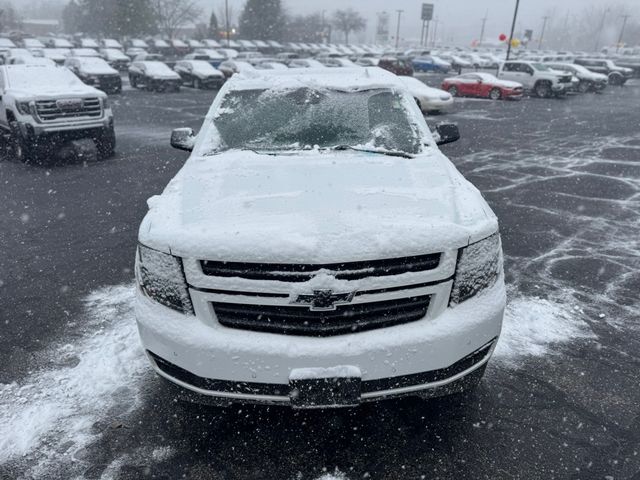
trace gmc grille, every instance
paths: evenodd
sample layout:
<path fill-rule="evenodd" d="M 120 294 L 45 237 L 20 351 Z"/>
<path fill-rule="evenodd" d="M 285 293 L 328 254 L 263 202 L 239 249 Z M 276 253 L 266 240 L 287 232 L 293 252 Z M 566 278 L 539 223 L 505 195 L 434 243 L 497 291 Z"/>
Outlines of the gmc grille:
<path fill-rule="evenodd" d="M 64 104 L 65 100 L 42 100 L 36 102 L 36 111 L 39 118 L 43 121 L 52 121 L 61 119 L 85 117 L 99 118 L 102 114 L 102 106 L 99 98 L 93 97 L 92 98 L 72 99 L 68 99 L 68 101 L 77 100 L 81 100 L 81 104 L 65 106 Z"/>
<path fill-rule="evenodd" d="M 422 319 L 427 313 L 431 296 L 426 295 L 392 300 L 336 306 L 336 310 L 324 311 L 315 311 L 305 306 L 277 305 L 258 305 L 217 302 L 211 304 L 219 323 L 230 328 L 282 334 L 319 337 L 346 334 L 407 323 Z"/>
<path fill-rule="evenodd" d="M 378 260 L 325 264 L 286 264 L 264 263 L 252 263 L 209 261 L 201 261 L 202 270 L 205 275 L 221 277 L 238 277 L 246 279 L 292 282 L 303 282 L 309 280 L 323 271 L 341 280 L 355 280 L 370 277 L 397 275 L 410 272 L 421 272 L 435 269 L 439 266 L 441 253 L 426 255 Z"/>

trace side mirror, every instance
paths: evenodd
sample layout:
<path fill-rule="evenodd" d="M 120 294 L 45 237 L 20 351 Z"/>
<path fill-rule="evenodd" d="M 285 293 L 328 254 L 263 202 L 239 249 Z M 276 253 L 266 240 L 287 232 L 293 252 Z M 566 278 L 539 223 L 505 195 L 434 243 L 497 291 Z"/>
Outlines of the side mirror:
<path fill-rule="evenodd" d="M 171 136 L 171 146 L 174 148 L 190 152 L 193 150 L 195 143 L 196 139 L 196 135 L 193 129 L 189 128 L 179 128 L 173 130 Z"/>
<path fill-rule="evenodd" d="M 436 126 L 436 133 L 439 138 L 435 140 L 437 145 L 442 145 L 450 143 L 457 141 L 460 137 L 458 126 L 455 124 L 443 123 Z"/>

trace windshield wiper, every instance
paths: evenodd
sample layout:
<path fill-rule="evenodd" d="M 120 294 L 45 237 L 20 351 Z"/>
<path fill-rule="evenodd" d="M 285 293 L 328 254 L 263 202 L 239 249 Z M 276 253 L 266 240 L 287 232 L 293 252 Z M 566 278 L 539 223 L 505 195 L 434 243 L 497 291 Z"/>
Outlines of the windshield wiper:
<path fill-rule="evenodd" d="M 339 151 L 350 150 L 360 152 L 378 154 L 395 157 L 407 158 L 410 159 L 414 158 L 414 156 L 405 152 L 392 150 L 376 149 L 368 149 L 355 147 L 348 145 L 338 145 L 330 148 L 330 149 Z"/>

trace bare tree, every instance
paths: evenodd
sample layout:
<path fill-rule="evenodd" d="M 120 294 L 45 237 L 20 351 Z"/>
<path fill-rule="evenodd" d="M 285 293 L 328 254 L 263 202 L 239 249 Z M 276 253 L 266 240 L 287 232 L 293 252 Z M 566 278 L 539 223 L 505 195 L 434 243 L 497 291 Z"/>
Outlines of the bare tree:
<path fill-rule="evenodd" d="M 201 16 L 202 11 L 197 0 L 153 0 L 156 15 L 159 29 L 169 37 L 173 38 L 177 30 L 182 26 L 190 22 L 193 22 Z"/>
<path fill-rule="evenodd" d="M 345 43 L 349 44 L 349 33 L 363 30 L 366 26 L 366 21 L 362 15 L 353 9 L 349 8 L 344 10 L 337 10 L 333 16 L 333 23 L 337 30 L 342 31 L 345 36 Z"/>

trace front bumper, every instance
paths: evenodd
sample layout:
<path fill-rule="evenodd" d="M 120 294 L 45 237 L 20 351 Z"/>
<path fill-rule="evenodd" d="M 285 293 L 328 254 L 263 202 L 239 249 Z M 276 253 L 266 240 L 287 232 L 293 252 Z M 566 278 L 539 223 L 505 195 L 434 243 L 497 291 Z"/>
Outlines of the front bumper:
<path fill-rule="evenodd" d="M 207 398 L 225 402 L 275 403 L 289 406 L 291 399 L 290 374 L 297 369 L 329 369 L 348 365 L 361 372 L 362 388 L 359 401 L 363 402 L 410 394 L 441 395 L 486 364 L 491 355 L 501 328 L 505 302 L 504 280 L 501 276 L 497 284 L 454 308 L 445 308 L 441 314 L 433 318 L 427 317 L 411 323 L 357 333 L 323 338 L 292 336 L 233 329 L 199 320 L 206 302 L 194 302 L 196 316 L 177 313 L 150 300 L 141 291 L 137 292 L 136 313 L 141 340 L 155 370 L 163 377 L 186 390 Z"/>
<path fill-rule="evenodd" d="M 103 115 L 103 117 L 89 120 L 80 120 L 65 122 L 54 122 L 42 123 L 26 121 L 18 118 L 18 124 L 22 134 L 28 138 L 40 137 L 47 135 L 53 135 L 78 138 L 82 138 L 88 136 L 95 132 L 113 128 L 113 116 L 107 115 Z"/>

